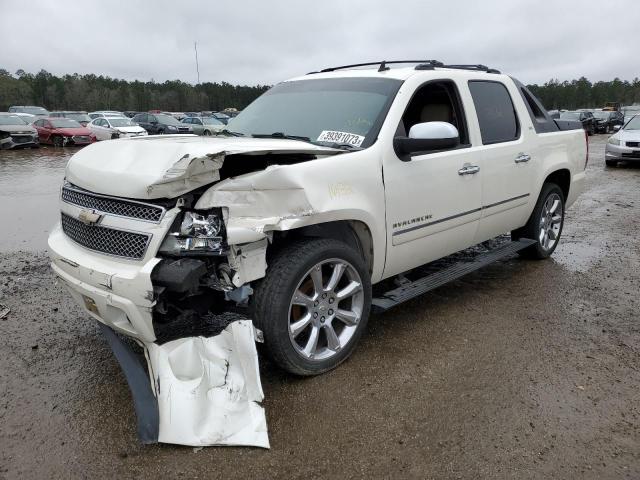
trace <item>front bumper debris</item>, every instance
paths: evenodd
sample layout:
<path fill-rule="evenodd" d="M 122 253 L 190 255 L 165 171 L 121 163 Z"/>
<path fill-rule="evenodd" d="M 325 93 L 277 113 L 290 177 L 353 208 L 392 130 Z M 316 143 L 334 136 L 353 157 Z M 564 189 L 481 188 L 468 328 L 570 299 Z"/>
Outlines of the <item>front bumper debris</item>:
<path fill-rule="evenodd" d="M 255 330 L 251 320 L 234 320 L 218 334 L 212 337 L 196 336 L 174 339 L 163 344 L 145 343 L 144 350 L 148 365 L 149 378 L 145 373 L 141 363 L 128 345 L 124 342 L 107 326 L 99 324 L 124 372 L 133 396 L 140 441 L 146 444 L 158 442 L 195 446 L 228 445 L 269 448 L 269 443 L 264 409 L 259 404 L 264 398 L 259 375 Z"/>

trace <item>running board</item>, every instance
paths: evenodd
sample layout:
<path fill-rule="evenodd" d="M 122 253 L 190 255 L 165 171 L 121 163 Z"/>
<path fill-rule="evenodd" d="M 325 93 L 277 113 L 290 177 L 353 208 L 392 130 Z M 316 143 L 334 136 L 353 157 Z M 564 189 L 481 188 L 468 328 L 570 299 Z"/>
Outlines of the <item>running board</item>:
<path fill-rule="evenodd" d="M 512 241 L 476 256 L 471 261 L 461 261 L 411 282 L 386 292 L 382 296 L 374 298 L 372 302 L 373 313 L 380 313 L 400 304 L 462 277 L 492 263 L 510 256 L 536 243 L 533 239 L 521 239 L 516 241 Z"/>

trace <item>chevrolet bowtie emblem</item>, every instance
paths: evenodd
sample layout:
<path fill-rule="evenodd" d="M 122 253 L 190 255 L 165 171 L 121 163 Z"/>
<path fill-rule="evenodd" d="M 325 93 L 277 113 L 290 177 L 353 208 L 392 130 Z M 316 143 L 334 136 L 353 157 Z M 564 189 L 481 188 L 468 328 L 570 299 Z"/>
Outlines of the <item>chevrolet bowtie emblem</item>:
<path fill-rule="evenodd" d="M 82 222 L 87 225 L 93 225 L 99 222 L 102 216 L 103 215 L 99 214 L 94 210 L 83 210 L 78 214 L 78 219 Z"/>

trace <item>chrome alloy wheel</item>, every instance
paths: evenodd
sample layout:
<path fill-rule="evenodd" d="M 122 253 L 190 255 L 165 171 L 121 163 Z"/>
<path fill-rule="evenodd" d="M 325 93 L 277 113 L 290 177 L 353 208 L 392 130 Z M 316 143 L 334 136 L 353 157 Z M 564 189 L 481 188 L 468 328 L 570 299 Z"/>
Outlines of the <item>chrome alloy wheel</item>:
<path fill-rule="evenodd" d="M 321 262 L 315 265 L 304 275 L 293 293 L 289 309 L 288 327 L 289 337 L 297 353 L 307 360 L 325 360 L 335 355 L 348 344 L 356 332 L 364 307 L 364 295 L 361 278 L 356 269 L 348 261 L 332 258 Z"/>
<path fill-rule="evenodd" d="M 542 249 L 546 251 L 552 250 L 558 241 L 562 225 L 563 215 L 563 208 L 561 196 L 556 193 L 552 193 L 547 198 L 543 206 L 540 219 L 539 242 Z"/>

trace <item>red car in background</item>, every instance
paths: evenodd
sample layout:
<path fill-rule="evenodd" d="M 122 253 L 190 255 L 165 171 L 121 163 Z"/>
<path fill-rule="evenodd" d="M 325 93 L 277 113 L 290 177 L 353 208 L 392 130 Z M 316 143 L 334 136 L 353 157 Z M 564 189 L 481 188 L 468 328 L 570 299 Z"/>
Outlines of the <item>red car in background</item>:
<path fill-rule="evenodd" d="M 96 141 L 96 137 L 90 130 L 74 120 L 66 118 L 44 118 L 36 120 L 32 125 L 38 132 L 41 144 L 51 144 L 55 146 L 75 145 L 79 146 L 89 144 Z"/>

